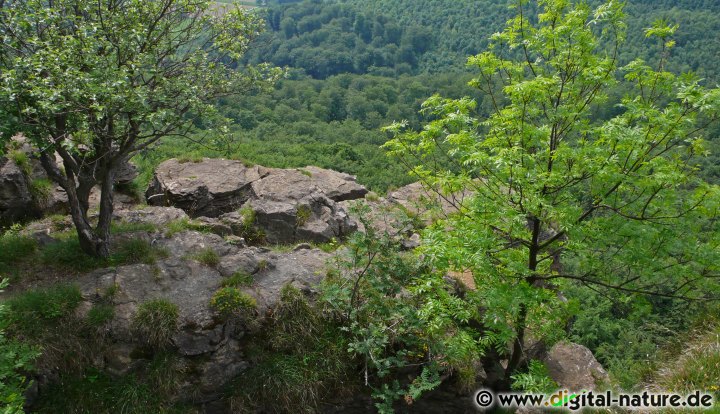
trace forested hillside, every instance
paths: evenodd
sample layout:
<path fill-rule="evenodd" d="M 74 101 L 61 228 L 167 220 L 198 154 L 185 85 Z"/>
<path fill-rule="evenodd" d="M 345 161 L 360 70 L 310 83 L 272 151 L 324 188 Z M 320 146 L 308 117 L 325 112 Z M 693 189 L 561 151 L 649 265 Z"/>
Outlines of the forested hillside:
<path fill-rule="evenodd" d="M 148 180 L 154 164 L 171 155 L 225 155 L 269 166 L 286 167 L 315 164 L 356 174 L 363 183 L 378 191 L 408 183 L 412 178 L 400 172 L 400 166 L 391 164 L 378 146 L 388 137 L 379 128 L 394 121 L 407 120 L 413 125 L 419 125 L 421 103 L 435 93 L 448 97 L 479 96 L 478 91 L 466 85 L 473 71 L 465 67 L 467 57 L 484 50 L 491 34 L 500 30 L 512 13 L 506 1 L 404 0 L 270 2 L 268 7 L 255 10 L 266 18 L 266 31 L 252 45 L 244 60 L 251 63 L 268 62 L 289 68 L 289 79 L 279 82 L 271 94 L 261 93 L 221 102 L 221 113 L 232 121 L 231 137 L 223 137 L 223 150 L 217 151 L 208 139 L 201 143 L 169 144 L 137 161 L 144 167 L 144 180 Z M 627 43 L 620 51 L 621 60 L 641 56 L 651 61 L 658 59 L 659 43 L 645 38 L 644 30 L 660 17 L 680 25 L 676 38 L 678 44 L 671 52 L 668 69 L 677 72 L 694 70 L 710 84 L 717 81 L 719 73 L 715 62 L 720 61 L 720 39 L 707 33 L 720 33 L 719 5 L 710 1 L 687 1 L 677 2 L 632 1 L 627 8 L 629 29 Z M 703 161 L 704 173 L 713 182 L 720 180 L 720 168 L 715 161 Z M 614 109 L 601 107 L 599 116 L 610 116 Z M 623 96 L 624 88 L 621 84 L 614 91 L 615 96 Z M 482 115 L 490 103 L 486 102 L 478 108 Z M 210 122 L 205 119 L 198 122 L 210 129 Z"/>
<path fill-rule="evenodd" d="M 421 66 L 424 70 L 436 71 L 448 66 L 456 65 L 466 57 L 484 50 L 490 35 L 498 31 L 512 14 L 511 1 L 432 0 L 339 0 L 367 13 L 380 13 L 398 20 L 402 25 L 415 24 L 432 28 L 436 44 L 433 51 L 423 56 Z M 720 73 L 715 62 L 720 58 L 720 37 L 712 35 L 720 31 L 720 22 L 717 17 L 720 10 L 720 3 L 710 0 L 686 0 L 672 1 L 634 0 L 628 2 L 626 9 L 628 29 L 627 45 L 622 48 L 621 58 L 625 61 L 638 56 L 647 59 L 657 59 L 659 51 L 657 43 L 644 38 L 643 29 L 649 27 L 655 20 L 664 19 L 680 26 L 675 38 L 677 45 L 670 60 L 669 69 L 679 72 L 691 70 L 714 81 L 719 79 Z M 534 14 L 530 3 L 530 17 Z M 597 0 L 589 4 L 600 4 Z"/>

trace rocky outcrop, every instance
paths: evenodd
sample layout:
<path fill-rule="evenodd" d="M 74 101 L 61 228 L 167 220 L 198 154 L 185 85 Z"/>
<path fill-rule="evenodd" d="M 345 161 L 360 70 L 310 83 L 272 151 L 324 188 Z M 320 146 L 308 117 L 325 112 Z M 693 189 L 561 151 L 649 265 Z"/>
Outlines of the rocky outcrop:
<path fill-rule="evenodd" d="M 609 378 L 608 374 L 589 349 L 582 345 L 566 342 L 561 342 L 554 345 L 543 359 L 543 361 L 548 369 L 551 378 L 557 382 L 560 387 L 573 391 L 596 390 L 601 386 L 609 383 Z"/>
<path fill-rule="evenodd" d="M 106 330 L 113 343 L 105 357 L 105 368 L 118 374 L 127 372 L 146 358 L 145 343 L 132 328 L 132 321 L 140 305 L 154 299 L 165 299 L 175 304 L 179 312 L 178 330 L 172 335 L 171 347 L 194 374 L 188 377 L 188 395 L 201 395 L 202 402 L 216 399 L 228 383 L 248 366 L 242 351 L 242 340 L 252 328 L 237 319 L 222 317 L 210 307 L 211 298 L 221 288 L 223 280 L 238 272 L 251 275 L 253 284 L 239 288 L 257 300 L 257 316 L 262 319 L 266 309 L 276 306 L 283 286 L 290 284 L 304 291 L 312 291 L 325 273 L 325 264 L 330 254 L 304 246 L 289 252 L 277 252 L 264 248 L 235 246 L 216 234 L 184 231 L 167 238 L 160 232 L 134 232 L 127 237 L 150 240 L 155 248 L 168 252 L 168 256 L 150 264 L 136 264 L 99 270 L 81 277 L 77 282 L 87 303 L 81 308 L 90 309 L 93 302 L 110 300 L 114 308 L 113 317 Z M 140 215 L 127 215 L 141 222 L 160 224 L 168 217 L 178 216 L 176 208 L 149 207 Z M 195 259 L 198 252 L 210 250 L 218 257 L 217 263 L 205 264 Z"/>
<path fill-rule="evenodd" d="M 310 166 L 302 170 L 285 169 L 271 169 L 258 166 L 247 167 L 240 161 L 216 159 L 204 159 L 200 162 L 184 162 L 174 159 L 162 163 L 157 169 L 153 180 L 146 193 L 148 203 L 154 205 L 171 205 L 181 208 L 193 217 L 219 218 L 217 222 L 204 220 L 214 227 L 227 226 L 238 236 L 243 236 L 250 226 L 266 241 L 273 244 L 303 241 L 324 242 L 347 235 L 356 229 L 356 225 L 335 201 L 363 197 L 367 190 L 355 182 L 354 176 Z"/>

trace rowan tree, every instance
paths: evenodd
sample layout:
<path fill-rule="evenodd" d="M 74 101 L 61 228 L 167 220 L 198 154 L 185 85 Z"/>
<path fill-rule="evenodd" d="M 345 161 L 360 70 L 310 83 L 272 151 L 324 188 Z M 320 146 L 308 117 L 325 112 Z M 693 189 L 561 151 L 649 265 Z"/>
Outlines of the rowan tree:
<path fill-rule="evenodd" d="M 707 154 L 701 131 L 719 116 L 720 90 L 707 88 L 691 74 L 675 75 L 664 70 L 676 27 L 659 22 L 645 31 L 648 41 L 661 41 L 663 53 L 656 63 L 636 60 L 622 66 L 617 58 L 625 37 L 622 2 L 608 1 L 593 9 L 587 4 L 555 0 L 537 1 L 538 16 L 528 16 L 529 1 L 515 1 L 515 15 L 503 31 L 492 36 L 488 51 L 469 58 L 469 66 L 479 74 L 470 84 L 484 93 L 491 115 L 480 119 L 475 112 L 476 102 L 470 99 L 450 100 L 435 96 L 424 103 L 423 110 L 432 120 L 419 131 L 408 131 L 403 122 L 387 127 L 395 136 L 384 146 L 429 187 L 455 205 L 458 211 L 425 230 L 420 254 L 440 269 L 472 272 L 476 288 L 466 299 L 486 328 L 486 343 L 507 351 L 504 387 L 523 360 L 525 344 L 561 332 L 570 310 L 562 296 L 563 287 L 575 282 L 616 296 L 651 295 L 697 300 L 717 298 L 719 270 L 718 189 L 697 177 L 697 160 Z M 610 101 L 606 91 L 619 84 L 627 91 L 621 101 Z M 598 118 L 599 109 L 615 105 L 615 117 Z M 474 195 L 461 201 L 448 195 L 469 191 Z"/>
<path fill-rule="evenodd" d="M 237 67 L 237 61 L 262 28 L 259 16 L 230 5 L 219 7 L 213 2 L 204 0 L 53 0 L 0 1 L 0 66 L 2 70 L 0 89 L 0 116 L 4 140 L 17 133 L 23 133 L 34 145 L 36 153 L 49 177 L 63 188 L 68 195 L 69 207 L 82 249 L 89 254 L 104 257 L 109 255 L 109 232 L 113 206 L 113 186 L 116 170 L 137 152 L 151 148 L 163 138 L 189 136 L 193 130 L 193 119 L 214 115 L 214 103 L 217 98 L 268 85 L 279 76 L 279 71 L 267 66 Z M 95 225 L 88 217 L 90 189 L 99 184 L 101 190 L 99 217 Z"/>

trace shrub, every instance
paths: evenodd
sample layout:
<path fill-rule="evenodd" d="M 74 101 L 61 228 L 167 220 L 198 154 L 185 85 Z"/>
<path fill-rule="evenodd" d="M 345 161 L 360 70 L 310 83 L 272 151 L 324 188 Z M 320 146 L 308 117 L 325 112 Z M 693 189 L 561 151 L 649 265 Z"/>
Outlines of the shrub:
<path fill-rule="evenodd" d="M 117 266 L 136 263 L 153 264 L 158 257 L 164 257 L 168 254 L 161 250 L 153 248 L 148 241 L 141 239 L 131 239 L 119 242 L 112 252 L 109 258 L 105 259 L 92 257 L 84 253 L 81 248 L 77 238 L 74 234 L 67 238 L 45 246 L 40 253 L 40 262 L 46 265 L 75 272 L 85 272 L 108 266 Z"/>
<path fill-rule="evenodd" d="M 206 248 L 199 251 L 199 252 L 192 256 L 192 258 L 201 263 L 207 265 L 205 266 L 214 267 L 218 265 L 220 261 L 220 257 L 212 248 Z"/>
<path fill-rule="evenodd" d="M 243 225 L 247 226 L 251 226 L 255 223 L 256 215 L 255 211 L 250 207 L 248 206 L 243 206 L 238 212 L 241 216 L 243 220 Z"/>
<path fill-rule="evenodd" d="M 203 232 L 210 232 L 207 226 L 201 223 L 192 220 L 187 218 L 181 218 L 183 219 L 174 220 L 168 223 L 166 226 L 165 236 L 170 237 L 178 233 L 188 230 Z"/>
<path fill-rule="evenodd" d="M 170 342 L 172 336 L 177 329 L 179 314 L 177 305 L 165 299 L 157 299 L 141 304 L 133 318 L 132 327 L 140 337 L 144 338 L 150 346 L 159 349 L 166 347 Z"/>
<path fill-rule="evenodd" d="M 211 299 L 210 306 L 220 314 L 225 317 L 234 315 L 239 316 L 248 316 L 256 309 L 256 300 L 247 294 L 242 292 L 238 289 L 233 287 L 224 287 L 216 292 Z"/>
<path fill-rule="evenodd" d="M 365 196 L 366 201 L 375 202 L 379 201 L 380 197 L 379 196 L 376 192 L 370 191 Z"/>
<path fill-rule="evenodd" d="M 0 364 L 0 379 L 2 379 L 2 386 L 0 386 L 0 405 L 4 407 L 4 413 L 21 413 L 24 405 L 24 393 L 30 383 L 27 380 L 21 373 L 32 369 L 32 363 L 39 354 L 37 349 L 22 343 L 7 338 L 4 334 L 4 326 L 0 326 L 0 355 L 2 355 L 2 361 Z M 7 309 L 3 304 L 0 304 L 0 320 L 4 320 L 6 315 Z M 7 278 L 0 281 L 0 293 L 8 284 Z"/>
<path fill-rule="evenodd" d="M 42 264 L 66 270 L 78 272 L 85 272 L 102 267 L 106 264 L 106 260 L 92 257 L 83 252 L 80 246 L 78 239 L 74 236 L 48 245 L 40 251 L 39 260 Z"/>
<path fill-rule="evenodd" d="M 142 231 L 149 232 L 153 232 L 157 230 L 157 228 L 154 224 L 150 223 L 132 223 L 120 221 L 113 221 L 111 225 L 111 234 L 117 234 Z"/>
<path fill-rule="evenodd" d="M 350 375 L 356 362 L 347 356 L 347 345 L 346 336 L 332 320 L 323 318 L 323 312 L 307 300 L 300 291 L 287 285 L 282 291 L 280 300 L 260 338 L 248 350 L 250 358 L 258 362 L 234 382 L 234 394 L 231 400 L 231 411 L 236 412 L 256 412 L 260 409 L 269 412 L 295 412 L 312 413 L 317 412 L 320 401 L 352 393 L 357 385 Z"/>
<path fill-rule="evenodd" d="M 540 360 L 531 360 L 529 364 L 528 371 L 527 373 L 521 373 L 511 376 L 512 381 L 512 389 L 518 391 L 523 391 L 531 393 L 548 393 L 557 390 L 559 386 L 555 381 L 550 378 L 548 369 Z"/>
<path fill-rule="evenodd" d="M 672 362 L 665 362 L 655 376 L 655 385 L 659 390 L 683 393 L 698 390 L 720 394 L 718 379 L 720 379 L 720 324 L 716 321 L 707 323 L 704 328 L 699 328 L 685 335 L 684 349 L 680 350 L 679 355 L 667 355 L 665 359 Z"/>

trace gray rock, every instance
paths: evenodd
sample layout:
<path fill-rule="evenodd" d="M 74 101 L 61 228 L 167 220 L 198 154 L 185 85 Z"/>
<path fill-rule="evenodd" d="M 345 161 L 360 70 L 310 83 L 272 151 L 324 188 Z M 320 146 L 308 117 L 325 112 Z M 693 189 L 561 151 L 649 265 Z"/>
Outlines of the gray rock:
<path fill-rule="evenodd" d="M 262 315 L 262 310 L 274 307 L 280 298 L 280 292 L 285 285 L 289 284 L 303 291 L 310 293 L 314 292 L 316 287 L 325 276 L 327 262 L 332 255 L 317 249 L 308 250 L 304 249 L 283 254 L 269 253 L 259 256 L 265 265 L 254 275 L 255 281 L 252 288 L 248 289 L 248 293 L 257 298 L 258 307 Z"/>
<path fill-rule="evenodd" d="M 0 222 L 9 222 L 28 217 L 33 201 L 32 195 L 30 191 L 28 179 L 20 168 L 14 162 L 7 158 L 2 157 L 0 160 Z"/>
<path fill-rule="evenodd" d="M 245 206 L 256 212 L 254 225 L 262 229 L 269 243 L 291 243 L 299 241 L 325 242 L 335 238 L 340 238 L 356 230 L 356 225 L 342 208 L 322 192 L 310 178 L 297 171 L 291 170 L 275 170 L 272 174 L 252 184 L 255 198 L 250 200 Z"/>
<path fill-rule="evenodd" d="M 565 342 L 554 344 L 543 361 L 547 367 L 551 378 L 554 380 L 562 387 L 572 391 L 595 390 L 600 386 L 610 383 L 608 374 L 589 349 L 582 345 Z"/>
<path fill-rule="evenodd" d="M 139 338 L 131 326 L 139 305 L 155 299 L 165 299 L 177 305 L 179 312 L 178 330 L 173 334 L 171 345 L 180 357 L 183 365 L 191 368 L 192 375 L 185 376 L 183 388 L 188 390 L 187 399 L 197 403 L 217 400 L 226 386 L 249 365 L 243 353 L 242 345 L 253 328 L 246 323 L 220 317 L 209 305 L 213 296 L 219 289 L 224 278 L 239 270 L 253 275 L 254 284 L 241 289 L 257 299 L 259 315 L 266 315 L 265 310 L 276 305 L 283 287 L 289 283 L 306 292 L 312 292 L 325 274 L 326 261 L 332 256 L 309 246 L 290 252 L 278 252 L 256 247 L 243 248 L 231 245 L 216 234 L 184 231 L 167 238 L 158 235 L 155 245 L 167 250 L 170 256 L 153 264 L 138 264 L 97 270 L 78 278 L 76 282 L 88 304 L 108 299 L 114 306 L 114 317 L 107 327 L 107 335 L 113 342 L 106 353 L 104 365 L 111 373 L 119 375 L 126 373 L 147 362 L 148 355 L 144 338 Z M 209 247 L 217 252 L 220 260 L 215 268 L 199 263 L 191 258 L 195 252 Z M 143 220 L 156 215 L 138 216 Z M 112 286 L 114 291 L 113 296 L 107 295 Z M 158 214 L 166 209 L 157 208 Z"/>
<path fill-rule="evenodd" d="M 356 177 L 345 173 L 334 171 L 313 166 L 309 166 L 301 169 L 309 174 L 312 181 L 326 196 L 334 201 L 338 201 L 353 200 L 362 198 L 369 192 L 366 188 L 356 182 Z"/>
<path fill-rule="evenodd" d="M 223 214 L 237 209 L 251 197 L 251 184 L 268 174 L 270 170 L 260 166 L 248 167 L 239 161 L 220 159 L 205 159 L 201 162 L 181 162 L 175 158 L 161 163 L 156 170 L 153 180 L 146 192 L 147 204 L 163 206 L 175 206 L 184 210 L 192 217 L 206 216 L 211 217 L 217 217 Z"/>

